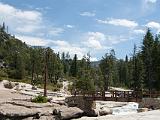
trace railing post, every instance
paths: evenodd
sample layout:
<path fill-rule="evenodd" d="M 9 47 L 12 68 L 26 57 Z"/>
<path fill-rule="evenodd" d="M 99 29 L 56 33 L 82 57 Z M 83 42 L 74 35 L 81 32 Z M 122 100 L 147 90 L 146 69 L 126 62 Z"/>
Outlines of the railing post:
<path fill-rule="evenodd" d="M 102 91 L 102 99 L 105 100 L 105 91 Z"/>
<path fill-rule="evenodd" d="M 127 91 L 127 102 L 129 102 L 129 91 Z"/>
<path fill-rule="evenodd" d="M 115 98 L 116 100 L 115 101 L 117 102 L 117 91 L 115 91 Z"/>

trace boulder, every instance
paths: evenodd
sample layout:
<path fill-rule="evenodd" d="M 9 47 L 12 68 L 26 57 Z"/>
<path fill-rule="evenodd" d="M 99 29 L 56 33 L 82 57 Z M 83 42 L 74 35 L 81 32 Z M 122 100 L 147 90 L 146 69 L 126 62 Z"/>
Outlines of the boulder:
<path fill-rule="evenodd" d="M 98 116 L 98 111 L 94 109 L 96 109 L 96 102 L 91 99 L 89 99 L 84 96 L 70 96 L 72 97 L 67 97 L 65 100 L 65 101 L 69 107 L 77 107 L 84 111 L 84 113 L 85 115 L 90 117 L 94 117 Z"/>
<path fill-rule="evenodd" d="M 73 119 L 74 118 L 78 118 L 82 117 L 83 113 L 84 112 L 80 109 L 76 107 L 72 107 L 63 106 L 56 108 L 53 110 L 53 115 L 55 115 L 57 119 L 64 120 Z"/>
<path fill-rule="evenodd" d="M 39 114 L 39 112 L 35 109 L 30 109 L 22 106 L 18 106 L 10 104 L 2 104 L 0 107 L 0 120 L 1 120 L 5 119 L 3 120 L 10 118 L 8 119 L 18 120 L 24 118 L 31 117 L 35 117 L 37 118 Z"/>
<path fill-rule="evenodd" d="M 96 109 L 88 109 L 84 111 L 84 114 L 89 117 L 97 117 L 98 115 L 98 110 Z"/>
<path fill-rule="evenodd" d="M 32 90 L 37 90 L 37 86 L 32 86 Z"/>
<path fill-rule="evenodd" d="M 48 101 L 51 103 L 53 103 L 61 105 L 65 105 L 66 104 L 64 100 L 54 100 L 52 99 Z"/>
<path fill-rule="evenodd" d="M 140 108 L 136 111 L 141 112 L 147 112 L 148 110 L 148 108 Z"/>
<path fill-rule="evenodd" d="M 102 108 L 99 110 L 99 114 L 100 116 L 112 114 L 113 111 L 109 108 L 104 107 L 106 108 Z"/>
<path fill-rule="evenodd" d="M 38 108 L 37 110 L 39 111 L 39 115 L 42 116 L 51 116 L 53 113 L 53 107 L 44 107 L 42 108 Z"/>
<path fill-rule="evenodd" d="M 5 88 L 11 89 L 15 87 L 15 84 L 9 81 L 5 80 L 4 82 L 3 80 L 3 84 Z"/>

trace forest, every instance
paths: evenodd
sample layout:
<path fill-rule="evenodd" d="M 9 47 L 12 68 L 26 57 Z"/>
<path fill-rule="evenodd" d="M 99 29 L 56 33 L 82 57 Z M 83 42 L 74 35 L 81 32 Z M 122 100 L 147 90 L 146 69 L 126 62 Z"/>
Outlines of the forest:
<path fill-rule="evenodd" d="M 76 90 L 85 92 L 102 91 L 107 91 L 110 86 L 122 87 L 131 89 L 136 90 L 160 90 L 160 35 L 153 35 L 150 29 L 147 30 L 142 42 L 141 46 L 132 45 L 134 46 L 133 52 L 131 57 L 126 56 L 124 59 L 117 59 L 115 53 L 113 49 L 108 53 L 105 54 L 100 61 L 97 62 L 97 65 L 93 65 L 90 59 L 90 54 L 85 55 L 80 61 L 76 53 L 72 59 L 67 51 L 65 51 L 62 53 L 55 53 L 50 47 L 32 46 L 28 45 L 20 40 L 19 40 L 12 35 L 8 33 L 5 24 L 0 26 L 0 80 L 5 79 L 12 79 L 20 81 L 29 81 L 33 85 L 44 85 L 44 79 L 46 79 L 47 84 L 54 88 L 51 90 L 57 90 L 60 86 L 59 81 L 67 80 L 73 83 L 70 86 L 70 90 Z"/>

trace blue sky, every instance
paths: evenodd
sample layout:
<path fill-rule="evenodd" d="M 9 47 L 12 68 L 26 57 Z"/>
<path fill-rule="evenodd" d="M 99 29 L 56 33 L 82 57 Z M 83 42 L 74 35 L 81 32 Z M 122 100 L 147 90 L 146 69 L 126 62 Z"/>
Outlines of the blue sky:
<path fill-rule="evenodd" d="M 101 57 L 111 49 L 114 49 L 118 58 L 124 58 L 126 54 L 129 55 L 132 53 L 134 44 L 140 46 L 144 35 L 148 26 L 152 31 L 155 35 L 160 32 L 160 13 L 159 15 L 160 1 L 158 0 L 0 0 L 0 20 L 1 24 L 4 21 L 9 27 L 9 32 L 28 44 L 33 45 L 46 46 L 50 46 L 56 52 L 69 52 L 72 56 L 76 53 L 80 59 L 88 52 L 90 52 L 92 61 L 101 59 Z"/>

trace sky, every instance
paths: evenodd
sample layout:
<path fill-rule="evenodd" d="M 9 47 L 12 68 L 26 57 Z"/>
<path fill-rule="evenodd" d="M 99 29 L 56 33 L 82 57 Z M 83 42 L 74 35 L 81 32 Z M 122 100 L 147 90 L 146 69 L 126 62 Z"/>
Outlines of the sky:
<path fill-rule="evenodd" d="M 159 12 L 160 4 L 160 0 L 0 0 L 0 25 L 4 22 L 9 28 L 9 33 L 16 36 L 18 38 L 29 45 L 36 46 L 48 46 L 52 48 L 55 52 L 69 52 L 72 58 L 76 53 L 80 59 L 89 52 L 91 56 L 91 61 L 95 61 L 99 60 L 108 52 L 112 49 L 115 49 L 116 57 L 120 59 L 124 58 L 127 55 L 131 55 L 133 51 L 133 47 L 135 43 L 139 47 L 142 43 L 143 38 L 147 29 L 150 28 L 154 34 L 158 34 L 160 31 L 160 16 Z"/>

